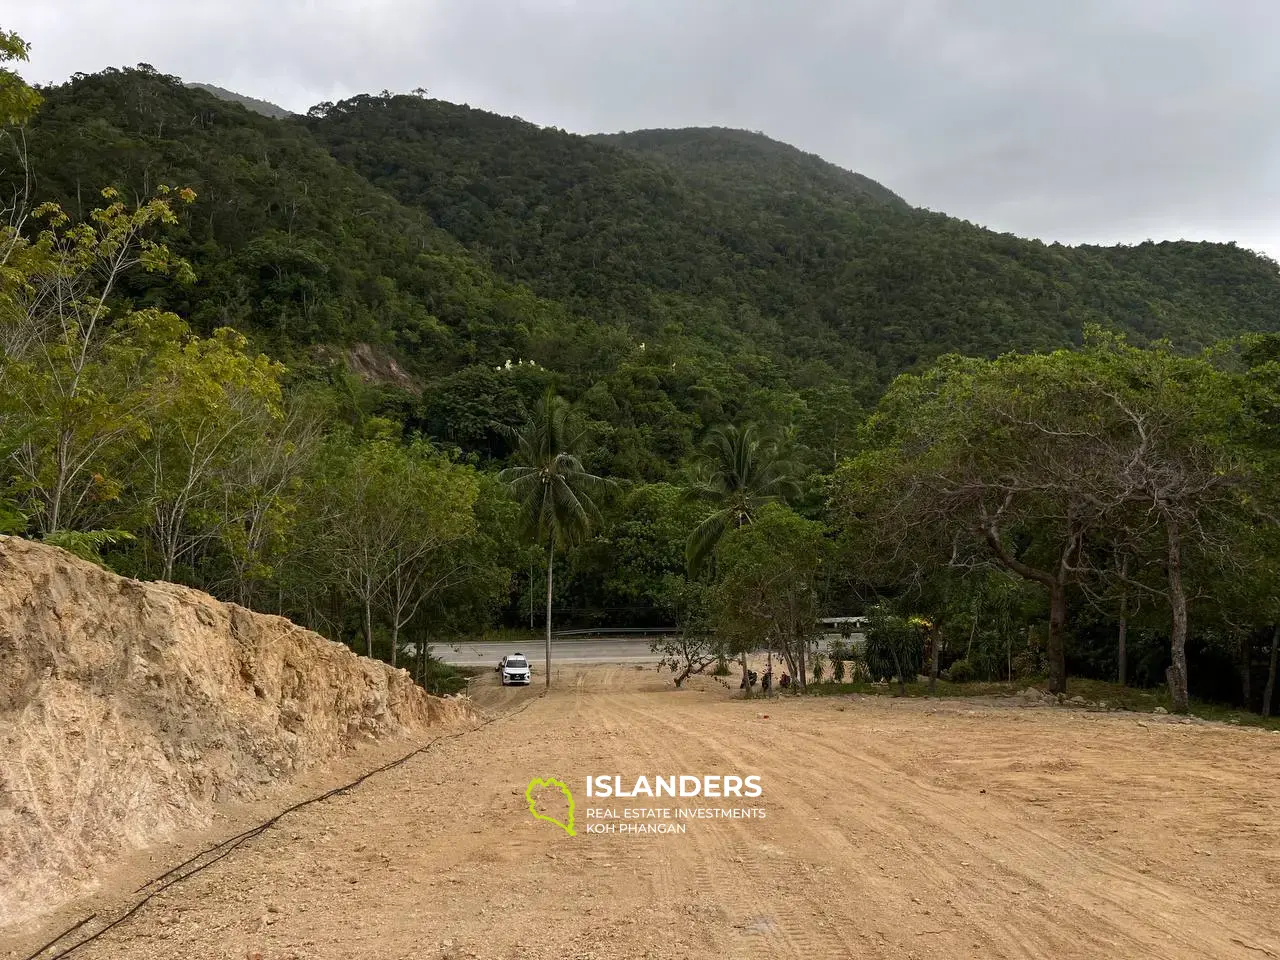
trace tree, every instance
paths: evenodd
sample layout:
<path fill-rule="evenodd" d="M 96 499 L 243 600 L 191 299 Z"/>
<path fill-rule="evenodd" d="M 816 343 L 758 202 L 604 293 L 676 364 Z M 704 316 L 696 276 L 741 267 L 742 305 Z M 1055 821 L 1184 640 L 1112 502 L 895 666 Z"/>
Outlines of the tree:
<path fill-rule="evenodd" d="M 546 687 L 551 684 L 551 643 L 554 558 L 557 546 L 566 549 L 583 541 L 593 526 L 600 522 L 600 513 L 593 497 L 606 489 L 610 482 L 586 471 L 580 459 L 588 439 L 584 427 L 573 415 L 567 401 L 548 390 L 539 401 L 531 420 L 520 430 L 505 428 L 501 430 L 515 446 L 514 465 L 503 470 L 499 475 L 521 507 L 526 532 L 531 540 L 545 547 L 547 554 L 547 581 L 545 655 Z"/>
<path fill-rule="evenodd" d="M 207 340 L 181 335 L 171 336 L 157 348 L 155 396 L 138 416 L 144 429 L 134 442 L 136 469 L 132 482 L 153 546 L 159 556 L 161 579 L 172 581 L 176 564 L 206 540 L 216 537 L 224 515 L 218 509 L 227 502 L 215 485 L 221 474 L 242 472 L 240 460 L 265 441 L 260 429 L 270 429 L 282 415 L 280 381 L 284 368 L 263 356 L 246 353 L 247 339 L 226 327 Z M 191 519 L 198 514 L 200 523 L 193 527 Z"/>
<path fill-rule="evenodd" d="M 1085 574 L 1084 544 L 1110 505 L 1096 499 L 1098 468 L 1090 454 L 1096 435 L 1089 426 L 1098 398 L 1083 391 L 1078 355 L 1062 351 L 1051 355 L 1006 356 L 990 362 L 949 356 L 921 375 L 904 375 L 895 382 L 868 423 L 867 448 L 838 472 L 832 507 L 847 537 L 862 542 L 864 552 L 902 560 L 930 553 L 934 562 L 966 567 L 994 564 L 1042 588 L 1049 595 L 1049 689 L 1059 693 L 1066 691 L 1065 648 L 1068 588 Z"/>
<path fill-rule="evenodd" d="M 668 668 L 674 676 L 675 687 L 679 688 L 692 675 L 702 673 L 709 666 L 719 660 L 722 654 L 711 620 L 707 585 L 697 580 L 690 580 L 679 574 L 667 574 L 662 581 L 661 591 L 664 607 L 670 614 L 676 625 L 676 633 L 655 637 L 651 644 L 652 651 L 662 655 L 657 669 Z"/>
<path fill-rule="evenodd" d="M 395 663 L 400 631 L 412 617 L 425 597 L 442 588 L 430 575 L 434 556 L 473 530 L 472 506 L 476 495 L 475 482 L 468 472 L 447 463 L 422 442 L 407 447 L 384 436 L 361 442 L 332 442 L 327 453 L 328 464 L 323 497 L 331 539 L 327 547 L 340 581 L 359 602 L 367 656 L 374 656 L 374 611 L 385 610 L 391 630 L 390 659 Z"/>
<path fill-rule="evenodd" d="M 22 229 L 29 211 L 28 207 L 32 185 L 24 133 L 22 128 L 34 114 L 42 101 L 41 96 L 21 79 L 16 72 L 6 67 L 0 67 L 0 147 L 11 141 L 21 175 L 20 181 L 15 179 L 11 196 L 0 198 L 0 214 L 5 224 L 0 230 L 0 271 L 8 263 L 10 253 L 22 242 Z M 0 64 L 28 60 L 30 45 L 17 34 L 0 30 Z"/>
<path fill-rule="evenodd" d="M 1207 356 L 1183 357 L 1162 343 L 1141 350 L 1093 327 L 1084 350 L 983 361 L 947 357 L 924 375 L 899 378 L 870 422 L 871 444 L 841 473 L 835 507 L 850 532 L 893 554 L 927 543 L 937 559 L 960 567 L 991 562 L 1046 590 L 1049 602 L 1048 653 L 1051 691 L 1065 693 L 1065 638 L 1067 589 L 1075 584 L 1091 592 L 1120 574 L 1129 586 L 1158 591 L 1169 603 L 1171 667 L 1168 684 L 1176 710 L 1187 706 L 1188 560 L 1213 556 L 1210 564 L 1232 565 L 1232 549 L 1247 516 L 1271 516 L 1262 506 L 1270 491 L 1262 479 L 1272 461 L 1248 407 L 1244 382 Z M 1145 569 L 1158 568 L 1164 585 L 1156 587 L 1137 570 L 1129 576 L 1126 556 Z"/>
<path fill-rule="evenodd" d="M 778 503 L 763 506 L 753 523 L 732 530 L 725 536 L 720 553 L 720 574 L 712 593 L 716 631 L 730 650 L 744 655 L 765 643 L 776 644 L 800 690 L 806 688 L 808 649 L 819 634 L 818 625 L 821 607 L 818 591 L 823 563 L 829 552 L 822 525 L 805 519 Z"/>
<path fill-rule="evenodd" d="M 478 490 L 474 508 L 475 526 L 465 540 L 439 555 L 431 570 L 433 591 L 428 598 L 427 626 L 419 624 L 417 660 L 420 682 L 425 676 L 428 654 L 428 629 L 431 635 L 474 634 L 478 624 L 487 624 L 510 599 L 514 571 L 524 566 L 524 552 L 513 552 L 513 544 L 518 543 L 520 528 L 518 506 L 510 498 L 505 487 L 492 474 L 476 473 Z"/>
<path fill-rule="evenodd" d="M 921 666 L 924 632 L 919 623 L 892 612 L 891 606 L 882 604 L 872 608 L 867 624 L 864 656 L 868 671 L 874 680 L 897 679 L 900 696 L 905 696 L 907 682 L 917 676 Z"/>
<path fill-rule="evenodd" d="M 749 525 L 761 509 L 770 503 L 784 503 L 798 492 L 795 465 L 781 457 L 776 443 L 760 434 L 753 424 L 742 428 L 731 425 L 714 429 L 707 440 L 705 453 L 697 463 L 690 490 L 693 497 L 712 503 L 715 509 L 690 534 L 686 548 L 689 569 L 696 572 L 715 549 L 727 531 Z"/>
<path fill-rule="evenodd" d="M 134 311 L 115 308 L 112 301 L 123 278 L 136 267 L 188 281 L 194 278 L 188 264 L 146 236 L 153 226 L 176 223 L 171 199 L 186 203 L 195 198 L 191 191 L 172 192 L 162 187 L 161 195 L 130 212 L 111 188 L 102 192 L 109 205 L 94 211 L 88 223 L 74 224 L 58 206 L 45 203 L 32 214 L 46 224 L 34 242 L 18 239 L 10 253 L 0 298 L 0 320 L 5 348 L 1 380 L 8 394 L 9 424 L 20 423 L 10 455 L 25 493 L 25 503 L 36 528 L 45 535 L 88 523 L 97 505 L 118 495 L 121 446 L 147 433 L 142 413 L 155 398 L 147 371 L 154 361 L 156 341 L 183 328 L 176 316 L 154 309 Z"/>
<path fill-rule="evenodd" d="M 39 94 L 25 83 L 18 74 L 7 68 L 0 68 L 0 125 L 15 126 L 25 123 L 35 112 L 42 100 Z M 0 31 L 0 63 L 28 60 L 30 45 L 15 32 Z"/>
<path fill-rule="evenodd" d="M 391 628 L 391 665 L 397 666 L 401 631 L 417 614 L 424 601 L 439 595 L 468 577 L 470 571 L 466 553 L 468 542 L 476 533 L 474 510 L 479 491 L 479 483 L 473 470 L 453 463 L 433 452 L 419 439 L 406 450 L 398 508 L 407 515 L 406 535 L 397 537 L 391 555 L 383 603 Z"/>
<path fill-rule="evenodd" d="M 1250 407 L 1250 386 L 1244 378 L 1221 367 L 1212 356 L 1182 356 L 1160 343 L 1149 349 L 1134 348 L 1118 337 L 1095 333 L 1078 362 L 1086 371 L 1085 384 L 1097 403 L 1091 455 L 1100 470 L 1092 474 L 1097 501 L 1109 504 L 1108 524 L 1128 544 L 1136 544 L 1142 560 L 1163 570 L 1163 596 L 1169 606 L 1171 624 L 1169 690 L 1175 711 L 1186 712 L 1189 700 L 1186 648 L 1189 602 L 1196 590 L 1187 581 L 1188 563 L 1200 556 L 1217 569 L 1235 569 L 1251 524 L 1262 518 L 1273 527 L 1274 455 Z"/>
<path fill-rule="evenodd" d="M 698 506 L 687 499 L 680 488 L 665 482 L 638 486 L 629 491 L 615 510 L 615 517 L 607 528 L 608 548 L 604 559 L 603 586 L 608 595 L 630 603 L 648 602 L 669 612 L 673 610 L 669 578 L 685 573 L 685 545 L 690 530 L 697 524 L 700 514 Z"/>
<path fill-rule="evenodd" d="M 220 583 L 241 606 L 252 606 L 257 586 L 275 576 L 280 593 L 285 589 L 275 564 L 290 560 L 308 573 L 293 584 L 299 599 L 329 585 L 320 571 L 332 568 L 319 553 L 324 540 L 323 526 L 307 531 L 298 531 L 300 500 L 306 499 L 301 483 L 322 450 L 322 414 L 310 408 L 295 395 L 284 398 L 281 416 L 264 406 L 259 406 L 246 434 L 246 439 L 233 457 L 220 463 L 221 471 L 215 483 L 221 498 L 215 508 L 217 537 L 228 568 L 228 580 Z"/>

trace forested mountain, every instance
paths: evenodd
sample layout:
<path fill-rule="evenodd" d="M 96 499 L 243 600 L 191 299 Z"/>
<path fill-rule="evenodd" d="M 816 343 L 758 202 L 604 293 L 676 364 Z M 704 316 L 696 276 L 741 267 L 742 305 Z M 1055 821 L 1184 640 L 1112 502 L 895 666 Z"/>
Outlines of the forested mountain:
<path fill-rule="evenodd" d="M 487 255 L 496 270 L 596 317 L 624 317 L 652 335 L 674 319 L 699 336 L 747 335 L 763 351 L 786 362 L 827 364 L 844 376 L 879 385 L 901 370 L 949 350 L 983 354 L 1077 343 L 1084 324 L 1097 321 L 1145 338 L 1168 336 L 1192 345 L 1232 331 L 1271 328 L 1280 305 L 1280 280 L 1274 264 L 1231 246 L 1162 244 L 1117 251 L 1049 245 L 992 232 L 943 215 L 910 208 L 882 186 L 758 135 L 722 130 L 657 131 L 588 139 L 451 104 L 409 96 L 364 97 L 313 109 L 307 125 L 335 156 Z M 1238 282 L 1202 281 L 1211 260 Z M 1185 273 L 1189 279 L 1169 284 L 1168 275 Z"/>
<path fill-rule="evenodd" d="M 61 199 L 75 217 L 86 214 L 105 184 L 142 198 L 163 182 L 197 191 L 168 243 L 194 265 L 194 286 L 137 274 L 126 289 L 142 304 L 163 302 L 204 331 L 233 324 L 299 373 L 308 370 L 318 345 L 370 344 L 426 388 L 420 398 L 396 401 L 409 425 L 488 457 L 496 452 L 492 421 L 518 423 L 550 377 L 601 426 L 597 466 L 622 476 L 663 479 L 711 425 L 744 419 L 793 424 L 832 463 L 849 434 L 850 415 L 871 403 L 892 376 L 949 350 L 989 356 L 1007 349 L 1044 349 L 1077 342 L 1084 324 L 1095 321 L 1145 339 L 1168 335 L 1189 348 L 1234 332 L 1273 328 L 1280 313 L 1280 278 L 1273 263 L 1231 246 L 1172 242 L 1127 248 L 1071 248 L 1018 239 L 914 208 L 877 183 L 757 134 L 721 129 L 661 131 L 588 138 L 418 96 L 361 97 L 316 107 L 306 119 L 274 120 L 141 67 L 86 76 L 49 90 L 27 133 L 39 199 Z M 520 358 L 538 362 L 509 376 L 493 369 Z"/>
<path fill-rule="evenodd" d="M 685 128 L 648 130 L 596 136 L 591 139 L 670 160 L 682 175 L 706 191 L 730 199 L 764 199 L 769 195 L 801 195 L 811 200 L 854 210 L 871 200 L 906 209 L 907 202 L 877 182 L 758 133 L 726 128 Z"/>
<path fill-rule="evenodd" d="M 298 125 L 272 120 L 161 75 L 141 70 L 112 70 L 45 91 L 46 101 L 26 132 L 38 199 L 61 200 L 73 216 L 82 217 L 99 202 L 98 189 L 114 185 L 128 197 L 147 197 L 161 183 L 192 187 L 198 196 L 169 235 L 169 245 L 192 261 L 198 281 L 189 287 L 136 275 L 130 292 L 145 302 L 163 302 L 204 330 L 227 324 L 246 330 L 275 353 L 290 359 L 299 346 L 370 341 L 401 352 L 415 373 L 457 368 L 473 360 L 531 354 L 533 338 L 571 336 L 572 323 L 562 309 L 501 278 L 420 212 L 404 206 L 334 160 Z"/>
<path fill-rule="evenodd" d="M 204 83 L 186 83 L 188 87 L 201 89 L 223 100 L 238 103 L 252 111 L 271 118 L 282 119 L 293 116 L 291 112 L 273 103 L 244 95 L 215 85 Z"/>

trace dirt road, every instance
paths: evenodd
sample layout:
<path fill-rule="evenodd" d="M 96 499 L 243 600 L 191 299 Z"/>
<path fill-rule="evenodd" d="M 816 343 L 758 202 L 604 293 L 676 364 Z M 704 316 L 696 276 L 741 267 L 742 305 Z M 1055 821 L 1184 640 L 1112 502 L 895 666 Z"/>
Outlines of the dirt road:
<path fill-rule="evenodd" d="M 1147 717 L 1046 708 L 880 699 L 739 700 L 714 680 L 677 693 L 650 671 L 628 666 L 565 667 L 554 691 L 498 689 L 487 676 L 476 697 L 491 714 L 520 710 L 323 804 L 307 808 L 146 907 L 127 922 L 72 956 L 79 958 L 670 958 L 683 957 L 908 958 L 1280 958 L 1280 782 L 1263 779 L 1280 758 L 1280 735 Z M 584 796 L 587 775 L 759 774 L 764 796 L 741 801 L 591 800 Z M 761 806 L 766 819 L 692 820 L 682 835 L 587 834 L 587 807 L 688 806 Z M 529 815 L 524 790 L 533 777 L 561 777 L 575 791 L 577 837 Z M 81 912 L 130 902 L 109 892 L 132 889 L 135 876 L 121 875 Z"/>

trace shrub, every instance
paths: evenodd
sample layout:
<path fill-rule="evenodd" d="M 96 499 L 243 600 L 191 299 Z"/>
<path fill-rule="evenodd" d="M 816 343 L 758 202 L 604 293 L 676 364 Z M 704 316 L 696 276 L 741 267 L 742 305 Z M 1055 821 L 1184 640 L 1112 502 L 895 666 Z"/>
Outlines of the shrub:
<path fill-rule="evenodd" d="M 950 681 L 956 683 L 963 683 L 970 682 L 974 676 L 974 672 L 970 663 L 965 659 L 961 659 L 954 662 L 945 672 L 945 677 Z"/>
<path fill-rule="evenodd" d="M 899 681 L 899 693 L 905 693 L 905 683 L 917 676 L 921 668 L 923 649 L 920 631 L 905 619 L 893 615 L 879 607 L 873 609 L 868 623 L 864 659 L 871 680 L 887 680 L 897 677 Z"/>
<path fill-rule="evenodd" d="M 846 671 L 845 660 L 841 658 L 837 658 L 832 660 L 832 678 L 834 682 L 839 683 L 844 682 Z"/>
<path fill-rule="evenodd" d="M 421 667 L 422 673 L 421 686 L 430 693 L 437 695 L 448 695 L 467 691 L 469 678 L 478 672 L 473 668 L 458 667 L 444 662 L 433 657 L 429 657 Z"/>

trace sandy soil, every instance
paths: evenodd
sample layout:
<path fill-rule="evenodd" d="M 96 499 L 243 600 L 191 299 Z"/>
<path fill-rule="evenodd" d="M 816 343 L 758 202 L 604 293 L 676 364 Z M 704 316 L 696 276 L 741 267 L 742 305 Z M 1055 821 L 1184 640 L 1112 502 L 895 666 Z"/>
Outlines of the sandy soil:
<path fill-rule="evenodd" d="M 1006 704 L 884 699 L 739 700 L 726 685 L 704 678 L 678 693 L 651 671 L 628 666 L 563 667 L 556 689 L 499 689 L 485 676 L 475 697 L 497 719 L 326 803 L 307 808 L 151 903 L 75 958 L 668 958 L 684 957 L 909 958 L 1280 958 L 1280 734 L 1152 717 Z M 691 821 L 684 835 L 595 835 L 585 831 L 587 775 L 760 774 L 762 799 L 698 805 L 763 806 L 766 819 Z M 575 790 L 579 834 L 573 838 L 528 814 L 524 792 L 533 777 L 560 777 Z M 60 915 L 62 923 L 96 910 L 109 917 L 133 901 L 105 894 Z M 154 858 L 125 865 L 103 889 L 132 890 L 139 876 L 158 872 Z M 0 948 L 0 956 L 23 956 L 58 928 L 53 925 Z"/>

